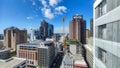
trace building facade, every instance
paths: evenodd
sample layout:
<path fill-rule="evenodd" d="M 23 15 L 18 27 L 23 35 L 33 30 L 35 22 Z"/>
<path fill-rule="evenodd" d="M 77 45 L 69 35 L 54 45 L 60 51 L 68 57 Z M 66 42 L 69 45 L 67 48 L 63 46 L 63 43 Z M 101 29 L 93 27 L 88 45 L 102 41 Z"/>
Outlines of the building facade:
<path fill-rule="evenodd" d="M 44 20 L 41 22 L 40 30 L 41 34 L 40 32 L 41 39 L 45 40 L 47 37 L 52 37 L 52 36 L 54 33 L 54 26 L 53 25 L 48 23 Z"/>
<path fill-rule="evenodd" d="M 32 41 L 41 39 L 40 38 L 40 30 L 32 29 L 31 28 L 30 40 Z"/>
<path fill-rule="evenodd" d="M 48 37 L 50 37 L 51 38 L 54 33 L 54 26 L 51 24 L 49 24 L 48 31 Z"/>
<path fill-rule="evenodd" d="M 0 34 L 0 40 L 3 40 L 4 38 L 3 34 Z"/>
<path fill-rule="evenodd" d="M 94 59 L 93 58 L 93 38 L 91 37 L 89 38 L 87 38 L 87 44 L 84 45 L 86 53 L 85 54 L 86 60 L 88 64 L 89 68 L 93 68 L 94 61 L 93 63 Z"/>
<path fill-rule="evenodd" d="M 10 58 L 10 50 L 8 49 L 3 49 L 5 50 L 0 50 L 0 59 L 6 59 Z"/>
<path fill-rule="evenodd" d="M 83 16 L 81 15 L 74 15 L 72 20 L 69 24 L 69 30 L 70 38 L 73 39 L 79 40 L 81 43 L 85 44 L 86 42 L 86 22 L 87 21 L 83 20 Z"/>
<path fill-rule="evenodd" d="M 50 66 L 50 65 L 54 59 L 55 55 L 54 46 L 53 42 L 47 41 L 43 42 L 45 41 L 38 41 L 36 42 L 32 42 L 23 44 L 19 44 L 17 48 L 17 56 L 21 58 L 26 58 L 28 62 L 27 61 L 28 65 L 26 65 L 30 68 L 37 67 L 45 68 L 49 68 Z"/>
<path fill-rule="evenodd" d="M 96 0 L 94 4 L 94 14 L 95 30 L 95 68 L 119 68 L 120 66 L 120 45 L 119 47 L 120 43 L 120 12 L 119 14 L 120 10 L 120 0 Z"/>
<path fill-rule="evenodd" d="M 90 30 L 88 29 L 86 29 L 86 38 L 89 38 L 90 36 Z M 86 41 L 87 41 L 87 40 L 86 39 Z"/>
<path fill-rule="evenodd" d="M 27 42 L 27 30 L 23 29 L 25 30 L 19 30 L 18 28 L 14 27 L 9 27 L 11 28 L 6 28 L 4 31 L 4 46 L 6 46 L 6 48 L 10 48 L 12 50 L 16 50 L 16 45 L 18 44 Z"/>
<path fill-rule="evenodd" d="M 54 44 L 53 43 L 49 41 L 44 41 L 46 42 L 41 43 L 39 48 L 38 49 L 38 57 L 39 55 L 38 59 L 38 63 L 39 67 L 46 68 L 50 68 L 50 66 L 52 63 L 55 57 L 55 51 Z"/>

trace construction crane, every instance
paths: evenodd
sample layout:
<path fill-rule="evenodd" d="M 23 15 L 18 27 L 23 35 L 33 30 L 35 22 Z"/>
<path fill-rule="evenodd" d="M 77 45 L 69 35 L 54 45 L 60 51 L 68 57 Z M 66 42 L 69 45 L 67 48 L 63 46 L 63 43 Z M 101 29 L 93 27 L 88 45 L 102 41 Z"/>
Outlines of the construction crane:
<path fill-rule="evenodd" d="M 64 26 L 64 22 L 66 18 L 66 16 L 63 16 L 62 19 L 63 29 L 62 40 L 63 46 L 62 44 L 63 48 L 66 48 L 67 47 L 66 42 L 65 30 Z"/>
<path fill-rule="evenodd" d="M 65 34 L 64 30 L 65 32 L 64 23 L 64 22 L 66 18 L 66 16 L 63 16 L 62 18 L 63 30 L 63 34 Z"/>

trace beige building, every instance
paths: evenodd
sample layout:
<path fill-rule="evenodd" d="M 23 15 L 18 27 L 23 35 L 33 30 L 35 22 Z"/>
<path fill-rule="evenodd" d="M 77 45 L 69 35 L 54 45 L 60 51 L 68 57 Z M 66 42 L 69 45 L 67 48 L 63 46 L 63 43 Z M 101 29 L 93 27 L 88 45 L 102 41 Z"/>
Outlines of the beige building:
<path fill-rule="evenodd" d="M 38 56 L 36 44 L 32 45 L 34 44 L 20 44 L 19 46 L 18 44 L 17 57 L 24 58 L 26 58 L 28 62 L 26 63 L 28 63 L 28 67 L 33 68 L 31 67 L 36 67 L 38 64 L 38 57 L 36 56 Z"/>
<path fill-rule="evenodd" d="M 15 51 L 16 49 L 16 45 L 18 44 L 27 42 L 27 30 L 23 29 L 25 30 L 19 30 L 18 28 L 14 27 L 9 27 L 11 28 L 6 28 L 4 31 L 4 46 L 7 46 L 5 47 Z"/>
<path fill-rule="evenodd" d="M 27 67 L 30 68 L 36 67 L 49 68 L 51 64 L 52 63 L 55 56 L 55 52 L 54 45 L 52 41 L 43 41 L 37 40 L 39 41 L 34 41 L 29 43 L 19 44 L 17 46 L 17 56 L 21 58 L 26 58 L 28 62 L 26 63 L 28 63 Z"/>

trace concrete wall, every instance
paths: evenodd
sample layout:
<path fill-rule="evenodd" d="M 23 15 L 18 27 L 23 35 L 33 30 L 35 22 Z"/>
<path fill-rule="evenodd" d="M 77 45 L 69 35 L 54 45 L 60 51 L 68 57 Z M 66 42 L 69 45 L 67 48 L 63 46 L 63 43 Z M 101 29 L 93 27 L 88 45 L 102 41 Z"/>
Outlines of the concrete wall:
<path fill-rule="evenodd" d="M 95 55 L 95 68 L 119 68 L 120 66 L 120 52 L 119 54 L 120 50 L 120 5 L 119 7 L 120 3 L 120 0 L 106 0 L 107 2 L 107 13 L 95 19 L 95 14 L 98 14 L 96 13 L 95 12 L 95 8 L 103 1 L 101 0 L 96 0 L 94 4 L 94 14 L 95 30 L 95 52 L 96 50 Z M 106 37 L 107 35 L 106 39 L 103 40 L 102 38 L 98 38 L 99 33 L 100 35 L 99 29 L 98 25 L 99 26 L 103 25 L 106 24 Z M 98 57 L 98 50 L 99 52 L 98 48 L 100 48 L 106 51 L 106 61 L 105 63 L 101 61 Z"/>

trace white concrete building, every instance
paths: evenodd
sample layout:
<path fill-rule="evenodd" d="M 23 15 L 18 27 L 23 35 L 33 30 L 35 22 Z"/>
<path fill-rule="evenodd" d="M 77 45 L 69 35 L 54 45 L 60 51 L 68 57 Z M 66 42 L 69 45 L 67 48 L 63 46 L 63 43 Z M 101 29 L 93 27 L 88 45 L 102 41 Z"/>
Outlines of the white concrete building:
<path fill-rule="evenodd" d="M 94 18 L 95 33 L 94 31 L 95 35 L 95 58 L 94 56 L 95 62 L 95 68 L 120 68 L 120 52 L 119 54 L 120 50 L 120 0 L 95 0 L 94 7 Z"/>
<path fill-rule="evenodd" d="M 72 54 L 76 54 L 77 52 L 77 45 L 75 44 L 70 44 L 69 47 L 70 51 Z"/>
<path fill-rule="evenodd" d="M 67 53 L 64 57 L 61 65 L 60 68 L 74 68 L 74 63 L 73 56 L 71 54 Z"/>

